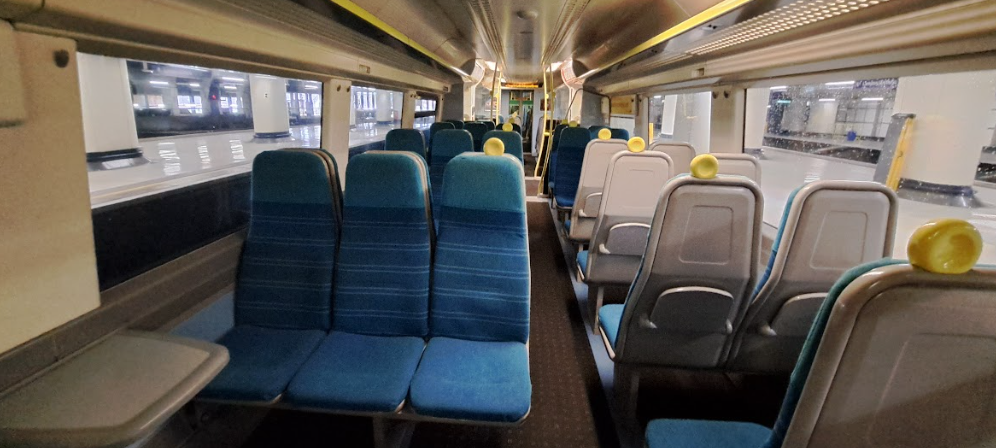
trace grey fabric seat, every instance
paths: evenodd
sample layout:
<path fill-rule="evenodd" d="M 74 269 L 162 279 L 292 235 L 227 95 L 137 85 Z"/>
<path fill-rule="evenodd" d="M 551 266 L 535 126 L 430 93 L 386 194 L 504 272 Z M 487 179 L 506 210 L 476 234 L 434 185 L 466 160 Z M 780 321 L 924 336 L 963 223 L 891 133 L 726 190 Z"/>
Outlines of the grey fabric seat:
<path fill-rule="evenodd" d="M 804 185 L 793 192 L 786 206 L 766 269 L 756 287 L 744 321 L 737 329 L 728 364 L 730 370 L 760 373 L 789 373 L 795 364 L 815 315 L 836 279 L 850 268 L 888 256 L 892 253 L 898 207 L 895 193 L 879 183 L 852 181 L 818 181 Z"/>
<path fill-rule="evenodd" d="M 655 140 L 649 146 L 647 151 L 659 151 L 668 155 L 672 160 L 676 169 L 675 174 L 687 173 L 692 159 L 696 156 L 696 150 L 688 143 L 663 140 Z"/>
<path fill-rule="evenodd" d="M 611 158 L 589 250 L 578 252 L 578 262 L 587 284 L 595 289 L 594 297 L 589 293 L 589 311 L 594 323 L 593 330 L 597 328 L 597 311 L 603 300 L 606 285 L 630 285 L 636 276 L 647 242 L 647 238 L 661 189 L 672 176 L 673 166 L 669 157 L 664 153 L 647 151 L 636 153 L 628 151 L 617 153 Z"/>

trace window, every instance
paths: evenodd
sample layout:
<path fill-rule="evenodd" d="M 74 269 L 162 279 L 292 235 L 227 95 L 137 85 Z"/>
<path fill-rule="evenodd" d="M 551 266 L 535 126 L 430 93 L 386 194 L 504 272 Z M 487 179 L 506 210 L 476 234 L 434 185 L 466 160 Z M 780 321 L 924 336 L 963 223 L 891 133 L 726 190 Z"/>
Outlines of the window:
<path fill-rule="evenodd" d="M 655 125 L 659 137 L 671 140 L 686 142 L 692 145 L 698 154 L 710 152 L 711 91 L 693 93 L 672 95 L 653 95 L 650 100 L 650 118 Z"/>
<path fill-rule="evenodd" d="M 137 61 L 81 54 L 79 59 L 85 133 L 89 134 L 87 149 L 92 207 L 96 208 L 163 191 L 249 171 L 253 157 L 263 151 L 287 147 L 320 147 L 322 84 L 315 81 L 293 80 L 228 70 L 164 63 Z M 130 92 L 131 113 L 117 113 L 111 107 L 127 107 L 124 101 L 106 93 L 119 89 Z M 281 98 L 275 103 L 267 98 Z"/>
<path fill-rule="evenodd" d="M 416 101 L 414 129 L 427 130 L 436 120 L 437 99 L 429 98 L 421 98 Z"/>
<path fill-rule="evenodd" d="M 871 79 L 840 79 L 802 85 L 782 85 L 747 90 L 745 151 L 761 151 L 762 187 L 765 197 L 764 222 L 776 227 L 790 192 L 805 182 L 824 179 L 856 180 L 886 182 L 892 154 L 897 145 L 887 138 L 891 133 L 898 137 L 905 124 L 906 134 L 900 146 L 905 148 L 902 169 L 894 180 L 898 184 L 899 216 L 894 255 L 903 258 L 908 237 L 916 227 L 931 219 L 943 217 L 956 217 L 969 220 L 979 228 L 987 245 L 983 257 L 988 262 L 996 261 L 993 245 L 996 240 L 996 110 L 996 71 L 976 71 Z"/>
<path fill-rule="evenodd" d="M 388 131 L 401 127 L 403 92 L 371 87 L 353 85 L 351 92 L 354 106 L 351 116 L 349 144 L 350 148 L 361 148 L 384 140 Z"/>

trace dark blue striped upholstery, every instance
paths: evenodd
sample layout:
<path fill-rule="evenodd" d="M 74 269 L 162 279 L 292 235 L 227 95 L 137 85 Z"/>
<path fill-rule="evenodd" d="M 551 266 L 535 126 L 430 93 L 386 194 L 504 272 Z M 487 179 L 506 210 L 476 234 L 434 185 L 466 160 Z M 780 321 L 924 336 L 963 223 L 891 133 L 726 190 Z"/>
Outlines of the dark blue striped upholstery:
<path fill-rule="evenodd" d="M 312 153 L 289 151 L 268 151 L 257 156 L 253 163 L 252 186 L 252 207 L 248 235 L 244 246 L 235 293 L 235 316 L 237 324 L 279 328 L 329 330 L 332 280 L 338 234 L 328 170 L 320 157 Z"/>
<path fill-rule="evenodd" d="M 426 154 L 425 143 L 423 134 L 419 131 L 414 129 L 393 129 L 388 132 L 385 139 L 385 145 L 384 149 L 390 151 L 408 151 L 417 154 L 425 160 Z"/>
<path fill-rule="evenodd" d="M 464 129 L 472 135 L 474 150 L 478 152 L 482 151 L 483 137 L 488 130 L 487 126 L 483 123 L 479 122 L 469 122 L 465 124 Z"/>
<path fill-rule="evenodd" d="M 599 133 L 601 129 L 610 129 L 606 126 L 600 125 L 594 125 L 588 127 L 590 138 L 594 140 L 598 138 L 598 133 Z"/>
<path fill-rule="evenodd" d="M 529 329 L 529 264 L 522 166 L 505 157 L 465 154 L 452 159 L 446 171 L 434 268 L 433 295 L 431 314 L 431 335 L 482 341 L 510 341 L 527 342 Z"/>
<path fill-rule="evenodd" d="M 460 120 L 446 120 L 446 122 L 453 124 L 455 129 L 460 130 L 460 129 L 464 129 L 464 122 Z"/>
<path fill-rule="evenodd" d="M 483 139 L 486 143 L 491 138 L 497 138 L 504 143 L 505 154 L 509 154 L 517 158 L 521 161 L 523 160 L 523 147 L 521 135 L 515 132 L 494 130 L 486 133 Z"/>
<path fill-rule="evenodd" d="M 347 167 L 347 193 L 344 200 L 343 226 L 336 275 L 333 326 L 336 331 L 383 336 L 425 336 L 428 332 L 428 305 L 431 246 L 425 169 L 421 162 L 403 153 L 373 152 L 356 156 Z"/>
<path fill-rule="evenodd" d="M 629 140 L 630 136 L 628 131 L 624 129 L 616 128 L 610 128 L 611 134 L 611 138 L 618 139 Z"/>
<path fill-rule="evenodd" d="M 450 122 L 435 122 L 430 125 L 429 130 L 429 136 L 428 143 L 431 148 L 431 141 L 437 133 L 442 130 L 451 129 L 455 129 L 455 125 Z"/>
<path fill-rule="evenodd" d="M 473 152 L 473 142 L 471 134 L 465 130 L 445 130 L 439 131 L 433 141 L 429 169 L 430 182 L 432 194 L 433 215 L 438 219 L 439 207 L 442 201 L 442 194 L 444 178 L 444 171 L 447 164 L 451 159 L 464 152 Z"/>
<path fill-rule="evenodd" d="M 553 192 L 558 207 L 572 207 L 577 191 L 586 148 L 587 144 L 591 139 L 588 129 L 575 127 L 563 130 L 559 141 L 556 164 L 553 168 Z"/>
<path fill-rule="evenodd" d="M 549 165 L 547 171 L 547 180 L 548 188 L 551 192 L 555 186 L 555 182 L 553 174 L 556 168 L 557 156 L 557 151 L 559 144 L 561 134 L 568 126 L 564 124 L 556 126 L 552 134 L 552 139 L 550 147 Z"/>

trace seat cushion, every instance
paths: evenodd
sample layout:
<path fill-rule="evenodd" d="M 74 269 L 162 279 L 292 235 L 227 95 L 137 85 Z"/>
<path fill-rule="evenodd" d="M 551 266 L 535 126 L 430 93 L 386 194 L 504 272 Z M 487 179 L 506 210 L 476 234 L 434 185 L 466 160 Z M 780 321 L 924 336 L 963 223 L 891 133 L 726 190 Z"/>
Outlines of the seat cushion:
<path fill-rule="evenodd" d="M 430 339 L 412 383 L 410 395 L 412 408 L 419 414 L 436 417 L 466 420 L 497 422 L 515 422 L 520 420 L 528 413 L 531 403 L 531 386 L 526 345 L 520 342 L 481 342 L 440 337 Z"/>
<path fill-rule="evenodd" d="M 564 221 L 564 228 L 568 231 L 570 231 L 571 227 L 571 221 L 572 220 L 568 219 Z"/>
<path fill-rule="evenodd" d="M 650 421 L 647 426 L 646 435 L 647 448 L 759 448 L 767 439 L 771 431 L 765 427 L 754 423 L 713 421 L 659 419 Z"/>
<path fill-rule="evenodd" d="M 616 340 L 619 333 L 620 324 L 625 305 L 623 304 L 608 304 L 601 307 L 598 312 L 600 325 L 611 345 L 615 347 Z"/>
<path fill-rule="evenodd" d="M 344 411 L 373 412 L 395 412 L 404 400 L 424 347 L 424 340 L 418 337 L 370 336 L 334 331 L 326 338 L 294 377 L 287 389 L 285 401 L 305 407 Z"/>
<path fill-rule="evenodd" d="M 325 336 L 325 332 L 318 330 L 305 330 L 277 329 L 242 325 L 235 327 L 217 342 L 228 349 L 230 362 L 217 377 L 200 393 L 200 397 L 227 400 L 270 402 L 277 398 L 284 390 L 295 374 Z"/>
<path fill-rule="evenodd" d="M 583 250 L 578 252 L 576 257 L 578 264 L 580 268 L 583 273 L 587 271 L 588 261 L 589 252 L 587 250 Z"/>

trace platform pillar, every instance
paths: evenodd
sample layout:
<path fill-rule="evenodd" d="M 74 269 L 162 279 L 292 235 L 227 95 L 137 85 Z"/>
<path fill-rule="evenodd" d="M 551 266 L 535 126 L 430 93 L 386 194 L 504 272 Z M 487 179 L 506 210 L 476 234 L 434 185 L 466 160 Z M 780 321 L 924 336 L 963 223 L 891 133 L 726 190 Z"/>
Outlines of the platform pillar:
<path fill-rule="evenodd" d="M 253 75 L 249 76 L 250 84 L 251 106 L 253 118 L 254 133 L 256 138 L 281 138 L 290 137 L 289 113 L 286 98 L 287 91 L 285 79 L 266 75 Z"/>
<path fill-rule="evenodd" d="M 746 94 L 746 104 L 744 134 L 744 152 L 750 154 L 755 154 L 760 153 L 763 145 L 763 140 L 767 127 L 767 123 L 768 107 L 770 95 L 770 88 L 755 88 L 747 89 Z"/>
<path fill-rule="evenodd" d="M 996 123 L 996 71 L 975 71 L 958 73 L 905 77 L 899 79 L 893 114 L 902 113 L 915 114 L 908 143 L 906 160 L 900 184 L 900 197 L 927 202 L 949 205 L 970 206 L 975 202 L 973 186 L 983 148 L 991 143 L 993 128 Z"/>
<path fill-rule="evenodd" d="M 710 144 L 710 125 L 712 101 L 711 92 L 706 91 L 692 94 L 686 94 L 678 95 L 675 108 L 673 135 L 673 140 L 690 143 L 699 154 L 709 152 Z"/>
<path fill-rule="evenodd" d="M 414 91 L 406 91 L 403 96 L 401 115 L 401 127 L 407 129 L 413 129 L 414 127 L 416 103 L 419 99 L 419 95 Z"/>
<path fill-rule="evenodd" d="M 139 147 L 134 109 L 126 63 L 124 59 L 79 53 L 78 58 L 80 93 L 86 153 L 88 162 L 99 162 L 111 160 L 142 157 Z"/>

